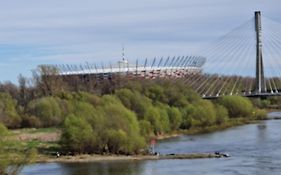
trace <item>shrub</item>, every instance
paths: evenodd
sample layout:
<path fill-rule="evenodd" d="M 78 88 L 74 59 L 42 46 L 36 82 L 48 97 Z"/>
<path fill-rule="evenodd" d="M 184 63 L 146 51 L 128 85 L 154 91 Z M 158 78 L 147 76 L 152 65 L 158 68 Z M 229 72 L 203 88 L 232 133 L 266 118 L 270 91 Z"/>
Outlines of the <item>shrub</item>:
<path fill-rule="evenodd" d="M 253 113 L 253 118 L 259 120 L 263 120 L 267 118 L 267 114 L 266 110 L 260 109 L 256 109 Z"/>
<path fill-rule="evenodd" d="M 80 118 L 74 115 L 69 115 L 66 119 L 63 126 L 63 131 L 61 141 L 62 145 L 68 150 L 80 153 L 89 153 L 93 152 L 95 143 L 95 138 L 97 137 L 93 131 L 92 127 L 91 126 L 84 118 Z"/>
<path fill-rule="evenodd" d="M 21 119 L 16 110 L 16 103 L 9 94 L 5 93 L 0 93 L 0 122 L 2 122 L 6 127 L 13 128 L 19 127 L 21 122 Z"/>
<path fill-rule="evenodd" d="M 141 120 L 139 121 L 140 133 L 141 135 L 148 140 L 150 140 L 148 139 L 154 135 L 153 130 L 153 128 L 150 122 L 145 120 Z"/>
<path fill-rule="evenodd" d="M 35 116 L 39 118 L 42 123 L 43 126 L 45 127 L 54 126 L 58 125 L 62 123 L 64 119 L 61 109 L 57 101 L 54 97 L 45 97 L 31 101 L 28 105 L 28 110 L 30 114 Z"/>
<path fill-rule="evenodd" d="M 40 128 L 42 125 L 42 124 L 39 118 L 34 116 L 24 116 L 22 120 L 21 126 L 24 127 L 36 128 Z"/>
<path fill-rule="evenodd" d="M 189 104 L 186 108 L 182 108 L 181 110 L 182 116 L 182 122 L 180 128 L 183 129 L 187 129 L 191 128 L 192 124 L 192 116 L 194 112 L 195 108 L 194 106 L 190 104 L 190 106 Z"/>
<path fill-rule="evenodd" d="M 217 104 L 215 105 L 216 113 L 216 124 L 221 124 L 226 122 L 229 118 L 228 112 L 226 108 L 224 106 Z"/>
<path fill-rule="evenodd" d="M 214 108 L 214 105 L 209 101 L 205 100 L 201 100 L 195 104 L 194 105 L 194 109 L 191 115 L 192 117 L 192 126 L 199 127 L 203 127 L 210 126 L 215 123 L 216 117 L 216 112 Z"/>
<path fill-rule="evenodd" d="M 172 107 L 170 108 L 168 108 L 168 112 L 170 124 L 171 130 L 175 130 L 179 129 L 180 126 L 182 122 L 182 115 L 178 108 Z"/>
<path fill-rule="evenodd" d="M 121 131 L 126 133 L 126 135 L 127 139 L 126 144 L 121 150 L 125 153 L 134 153 L 145 146 L 144 138 L 140 135 L 140 131 L 138 123 L 137 118 L 134 112 L 131 111 L 124 107 L 122 103 L 116 97 L 108 95 L 104 95 L 102 98 L 102 109 L 104 113 L 104 115 L 106 119 L 106 124 L 105 129 L 112 129 L 119 133 L 119 135 Z M 111 143 L 109 139 L 108 142 L 110 142 Z"/>
<path fill-rule="evenodd" d="M 250 100 L 244 97 L 238 96 L 224 96 L 226 97 L 221 97 L 218 102 L 220 102 L 218 103 L 228 109 L 229 115 L 229 116 L 233 118 L 242 117 L 246 118 L 247 117 L 251 117 L 252 115 L 253 110 L 253 106 Z"/>

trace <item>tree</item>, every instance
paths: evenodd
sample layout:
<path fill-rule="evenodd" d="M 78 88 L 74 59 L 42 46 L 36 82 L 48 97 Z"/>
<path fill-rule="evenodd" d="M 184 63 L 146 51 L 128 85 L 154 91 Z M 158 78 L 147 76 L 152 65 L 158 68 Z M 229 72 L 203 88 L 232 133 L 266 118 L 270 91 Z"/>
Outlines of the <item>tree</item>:
<path fill-rule="evenodd" d="M 196 109 L 195 109 L 194 105 L 191 104 L 189 105 L 185 108 L 183 108 L 181 109 L 182 117 L 182 122 L 180 128 L 183 129 L 187 129 L 191 128 L 192 124 L 192 116 Z"/>
<path fill-rule="evenodd" d="M 23 146 L 17 141 L 12 140 L 8 138 L 9 134 L 9 132 L 5 126 L 1 123 L 0 124 L 0 173 L 1 175 L 8 174 L 15 175 L 19 173 L 23 167 L 25 165 L 32 162 L 35 158 L 37 154 L 37 150 L 32 147 Z"/>
<path fill-rule="evenodd" d="M 228 110 L 229 114 L 229 116 L 233 118 L 244 117 L 244 118 L 251 117 L 254 109 L 252 104 L 250 100 L 244 97 L 238 96 L 224 96 L 219 99 L 218 103 L 223 106 Z"/>
<path fill-rule="evenodd" d="M 224 106 L 217 104 L 215 105 L 216 113 L 216 124 L 220 124 L 224 123 L 229 119 L 229 115 L 227 110 Z"/>
<path fill-rule="evenodd" d="M 45 97 L 31 101 L 28 105 L 28 111 L 30 115 L 33 115 L 39 118 L 42 123 L 44 127 L 54 126 L 58 125 L 62 123 L 64 119 L 61 109 L 58 103 L 56 98 L 52 97 Z"/>
<path fill-rule="evenodd" d="M 137 119 L 135 113 L 125 108 L 118 98 L 115 97 L 110 95 L 104 95 L 102 98 L 102 107 L 104 114 L 106 118 L 106 124 L 105 128 L 108 129 L 112 129 L 116 131 L 120 134 L 121 131 L 126 133 L 126 145 L 123 147 L 122 152 L 125 153 L 135 153 L 145 146 L 145 142 L 144 138 L 140 135 L 140 131 Z M 108 137 L 108 140 L 107 145 L 111 143 L 111 138 L 113 137 Z"/>
<path fill-rule="evenodd" d="M 63 90 L 63 83 L 62 76 L 59 76 L 59 71 L 55 66 L 47 65 L 39 65 L 36 70 L 33 71 L 33 78 L 38 90 L 41 92 L 39 93 L 45 96 L 52 95 L 53 95 Z"/>
<path fill-rule="evenodd" d="M 21 119 L 16 110 L 16 103 L 9 94 L 5 93 L 0 93 L 0 122 L 1 122 L 6 126 L 10 128 L 15 128 L 20 126 L 21 120 Z"/>
<path fill-rule="evenodd" d="M 151 106 L 149 106 L 144 116 L 144 119 L 150 122 L 153 128 L 154 133 L 157 135 L 157 134 L 161 134 L 163 131 L 161 123 L 161 118 L 160 113 L 158 108 Z"/>
<path fill-rule="evenodd" d="M 210 126 L 215 123 L 216 117 L 216 112 L 214 108 L 214 106 L 210 101 L 204 100 L 200 100 L 200 101 L 194 104 L 195 109 L 194 110 L 192 114 L 191 113 L 192 119 L 192 126 L 199 127 L 203 127 Z"/>
<path fill-rule="evenodd" d="M 168 112 L 170 123 L 171 130 L 175 130 L 179 129 L 180 126 L 182 122 L 182 115 L 178 108 L 172 107 L 170 108 L 168 108 Z"/>
<path fill-rule="evenodd" d="M 94 152 L 95 148 L 93 147 L 98 144 L 94 143 L 96 142 L 96 137 L 97 137 L 96 133 L 94 133 L 92 128 L 90 124 L 83 118 L 80 118 L 74 115 L 69 115 L 66 119 L 63 126 L 63 131 L 62 135 L 61 140 L 62 145 L 68 150 L 80 153 L 89 153 Z"/>

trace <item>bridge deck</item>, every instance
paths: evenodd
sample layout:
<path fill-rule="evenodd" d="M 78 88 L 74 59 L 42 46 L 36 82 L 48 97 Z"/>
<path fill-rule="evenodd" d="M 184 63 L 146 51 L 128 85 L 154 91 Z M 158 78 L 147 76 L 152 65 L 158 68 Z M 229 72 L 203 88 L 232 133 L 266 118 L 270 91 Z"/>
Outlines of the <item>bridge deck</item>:
<path fill-rule="evenodd" d="M 245 94 L 231 95 L 232 96 L 240 96 L 254 98 L 260 98 L 274 96 L 281 96 L 281 93 L 279 92 L 277 93 L 257 93 L 249 94 Z M 204 96 L 201 98 L 206 99 L 216 99 L 224 96 Z"/>

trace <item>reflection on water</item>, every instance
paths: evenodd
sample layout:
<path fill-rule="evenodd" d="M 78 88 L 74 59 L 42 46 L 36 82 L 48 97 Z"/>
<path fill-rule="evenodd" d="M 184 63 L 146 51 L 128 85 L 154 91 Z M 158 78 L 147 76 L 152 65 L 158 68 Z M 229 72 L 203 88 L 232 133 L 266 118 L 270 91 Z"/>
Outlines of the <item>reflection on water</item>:
<path fill-rule="evenodd" d="M 221 174 L 231 175 L 250 174 L 256 174 L 260 175 L 269 174 L 280 174 L 281 170 L 281 120 L 270 120 L 256 124 L 252 124 L 233 128 L 218 132 L 193 136 L 183 136 L 159 142 L 156 147 L 157 152 L 164 153 L 176 153 L 199 152 L 208 152 L 221 151 L 230 153 L 231 158 L 223 159 L 207 159 L 185 160 L 172 160 L 150 161 L 129 161 L 107 162 L 77 163 L 64 163 L 58 164 L 54 163 L 44 164 L 37 164 L 25 167 L 21 174 L 25 175 L 29 174 L 72 175 L 146 175 L 157 174 L 166 175 L 175 174 L 180 175 L 191 174 L 195 175 L 208 174 L 214 175 Z M 281 113 L 274 113 L 275 117 L 277 115 L 281 116 Z"/>

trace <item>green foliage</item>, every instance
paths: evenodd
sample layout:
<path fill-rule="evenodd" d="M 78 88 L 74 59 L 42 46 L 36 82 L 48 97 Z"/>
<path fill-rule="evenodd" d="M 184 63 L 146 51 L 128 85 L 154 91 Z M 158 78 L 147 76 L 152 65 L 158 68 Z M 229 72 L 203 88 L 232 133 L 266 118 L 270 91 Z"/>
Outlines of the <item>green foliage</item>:
<path fill-rule="evenodd" d="M 216 120 L 216 112 L 214 108 L 214 105 L 209 101 L 205 100 L 201 100 L 193 105 L 195 109 L 194 109 L 191 115 L 192 119 L 192 126 L 197 127 L 203 127 L 210 126 L 214 124 Z"/>
<path fill-rule="evenodd" d="M 42 123 L 43 126 L 46 127 L 50 126 L 54 126 L 58 125 L 62 123 L 64 119 L 61 109 L 57 101 L 58 101 L 56 98 L 52 97 L 45 97 L 31 101 L 28 105 L 28 110 L 30 114 L 35 116 L 39 118 Z"/>
<path fill-rule="evenodd" d="M 7 128 L 1 123 L 0 124 L 0 140 L 2 141 L 4 137 L 8 135 L 8 133 L 9 133 Z"/>
<path fill-rule="evenodd" d="M 23 116 L 21 126 L 24 128 L 40 128 L 42 125 L 41 120 L 39 118 L 32 115 L 33 116 Z"/>
<path fill-rule="evenodd" d="M 150 122 L 146 120 L 141 120 L 139 121 L 140 133 L 141 135 L 148 140 L 153 136 L 154 136 L 153 133 L 153 128 Z"/>
<path fill-rule="evenodd" d="M 168 112 L 170 123 L 171 130 L 177 130 L 180 126 L 182 122 L 182 115 L 178 108 L 172 107 L 170 108 L 168 108 Z"/>
<path fill-rule="evenodd" d="M 106 95 L 102 97 L 102 102 L 103 106 L 102 108 L 105 114 L 106 120 L 106 128 L 110 128 L 116 130 L 120 135 L 120 131 L 125 132 L 126 134 L 126 146 L 121 149 L 122 152 L 127 153 L 132 153 L 136 152 L 141 148 L 143 148 L 145 144 L 144 142 L 144 138 L 140 135 L 140 131 L 136 115 L 131 111 L 124 107 L 117 97 Z M 109 137 L 107 145 L 111 142 Z"/>
<path fill-rule="evenodd" d="M 137 114 L 138 119 L 143 119 L 145 114 L 147 111 L 148 107 L 152 105 L 151 100 L 145 96 L 141 95 L 140 92 L 132 91 L 128 89 L 121 89 L 116 91 L 115 95 L 120 99 L 124 106 L 133 111 Z"/>
<path fill-rule="evenodd" d="M 105 138 L 107 140 L 107 144 L 109 152 L 118 154 L 122 153 L 126 153 L 128 152 L 127 143 L 126 145 L 127 139 L 127 133 L 120 129 L 118 130 L 110 129 L 106 131 Z"/>
<path fill-rule="evenodd" d="M 267 108 L 271 107 L 271 104 L 273 104 L 277 105 L 279 103 L 277 99 L 279 99 L 275 97 L 271 97 L 268 99 L 263 99 L 257 98 L 251 99 L 252 104 L 256 107 L 261 108 Z"/>
<path fill-rule="evenodd" d="M 0 93 L 0 122 L 2 122 L 6 127 L 13 128 L 19 127 L 21 122 L 21 119 L 16 110 L 16 103 L 9 94 L 5 93 Z"/>
<path fill-rule="evenodd" d="M 61 86 L 65 85 L 62 79 L 56 80 L 48 74 L 44 74 L 44 77 L 38 77 L 37 84 L 39 86 L 32 90 L 27 88 L 23 81 L 21 89 L 20 106 L 9 94 L 0 93 L 0 121 L 9 127 L 17 127 L 20 123 L 25 127 L 36 127 L 63 126 L 63 131 L 61 143 L 63 147 L 76 153 L 101 153 L 132 154 L 136 153 L 146 146 L 144 141 L 149 141 L 150 138 L 158 135 L 167 134 L 182 129 L 203 129 L 211 127 L 215 125 L 223 125 L 228 122 L 229 118 L 240 117 L 255 119 L 263 119 L 265 116 L 265 111 L 255 110 L 251 102 L 246 98 L 235 96 L 227 97 L 223 97 L 216 102 L 204 100 L 196 93 L 181 81 L 174 81 L 157 79 L 153 80 L 127 80 L 115 79 L 104 81 L 102 85 L 94 84 L 90 81 L 79 84 L 81 77 L 76 76 L 72 77 L 71 87 L 64 90 Z M 258 101 L 252 101 L 257 106 L 266 106 L 270 105 L 275 101 L 281 101 L 277 98 L 273 98 L 268 100 Z M 40 71 L 45 72 L 51 71 L 52 75 L 56 74 L 55 70 L 46 69 Z M 34 94 L 40 94 L 38 97 Z M 29 93 L 29 97 L 25 96 Z"/>
<path fill-rule="evenodd" d="M 94 144 L 95 146 L 95 139 L 96 137 L 91 126 L 84 118 L 80 118 L 74 115 L 71 115 L 66 118 L 63 128 L 62 140 L 61 141 L 63 145 L 64 146 L 69 150 L 80 153 L 91 152 L 93 149 Z"/>
<path fill-rule="evenodd" d="M 241 117 L 246 118 L 251 117 L 254 109 L 252 104 L 250 100 L 244 97 L 238 96 L 224 96 L 226 97 L 221 97 L 218 102 L 219 102 L 219 104 L 225 107 L 228 111 L 231 118 L 236 118 Z"/>
<path fill-rule="evenodd" d="M 253 113 L 253 118 L 257 120 L 263 120 L 267 118 L 267 114 L 266 110 L 260 109 L 255 109 L 255 111 Z"/>
<path fill-rule="evenodd" d="M 224 106 L 217 104 L 215 105 L 216 113 L 216 124 L 217 124 L 219 125 L 224 123 L 227 122 L 227 121 L 229 118 L 228 112 L 226 108 Z"/>
<path fill-rule="evenodd" d="M 163 130 L 162 131 L 162 126 L 160 121 L 161 117 L 160 113 L 158 109 L 158 108 L 151 106 L 147 109 L 147 110 L 145 114 L 144 119 L 150 122 L 153 127 L 153 130 L 155 134 L 161 134 Z"/>
<path fill-rule="evenodd" d="M 8 174 L 18 174 L 20 170 L 21 170 L 23 166 L 33 161 L 37 154 L 37 150 L 33 147 L 31 146 L 23 145 L 17 141 L 12 140 L 8 138 L 9 134 L 9 132 L 5 126 L 1 123 L 0 124 L 0 173 L 1 175 Z M 14 166 L 9 166 L 12 165 Z"/>
<path fill-rule="evenodd" d="M 187 129 L 191 128 L 192 124 L 192 115 L 195 111 L 196 110 L 195 106 L 190 104 L 190 106 L 189 104 L 186 108 L 182 108 L 181 110 L 182 116 L 182 122 L 180 128 L 183 129 Z"/>
<path fill-rule="evenodd" d="M 144 138 L 140 134 L 139 125 L 135 113 L 125 108 L 118 98 L 114 96 L 105 95 L 100 99 L 98 96 L 95 100 L 100 102 L 95 103 L 96 107 L 94 107 L 90 101 L 83 98 L 77 98 L 80 100 L 71 100 L 71 104 L 75 110 L 71 111 L 73 114 L 65 120 L 64 127 L 64 132 L 62 136 L 62 145 L 72 151 L 81 153 L 90 152 L 100 153 L 104 151 L 107 151 L 118 154 L 120 153 L 127 154 L 135 153 L 145 146 Z M 83 97 L 91 95 L 83 94 Z"/>

